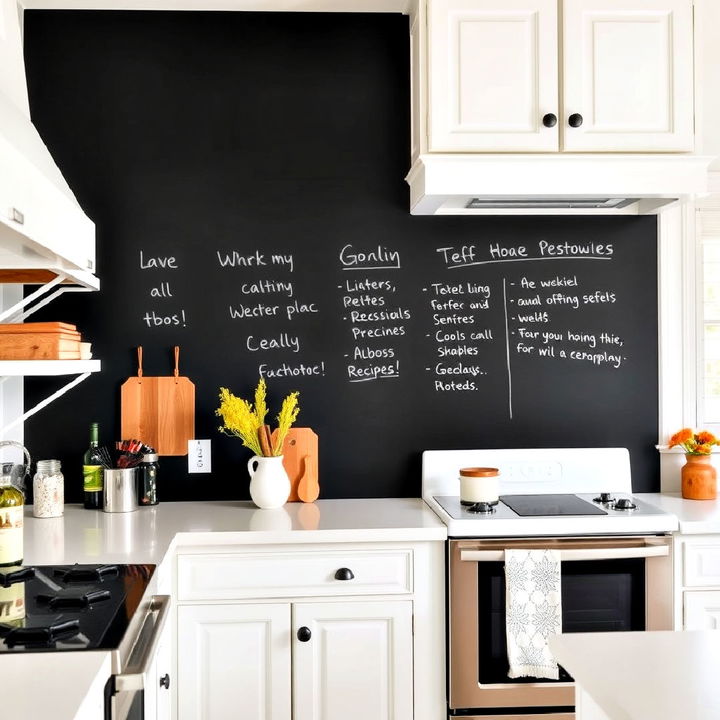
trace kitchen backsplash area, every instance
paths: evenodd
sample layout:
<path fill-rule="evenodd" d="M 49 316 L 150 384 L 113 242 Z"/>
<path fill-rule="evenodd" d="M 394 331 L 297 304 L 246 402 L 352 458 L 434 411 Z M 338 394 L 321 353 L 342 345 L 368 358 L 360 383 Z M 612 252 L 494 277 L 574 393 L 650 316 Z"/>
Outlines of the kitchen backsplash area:
<path fill-rule="evenodd" d="M 405 176 L 409 167 L 408 18 L 400 15 L 242 13 L 25 12 L 26 63 L 33 120 L 97 229 L 99 293 L 63 297 L 36 315 L 38 320 L 72 322 L 91 344 L 103 370 L 25 423 L 25 441 L 34 456 L 61 459 L 68 503 L 82 500 L 82 458 L 91 422 L 98 422 L 101 444 L 121 440 L 121 385 L 138 374 L 137 346 L 143 346 L 143 375 L 172 378 L 175 371 L 194 385 L 195 437 L 212 440 L 212 473 L 190 475 L 185 455 L 160 455 L 157 491 L 160 500 L 247 499 L 247 449 L 217 430 L 220 387 L 247 398 L 262 376 L 272 409 L 291 391 L 300 391 L 297 427 L 312 427 L 319 439 L 320 498 L 419 496 L 421 451 L 432 448 L 621 446 L 631 450 L 635 491 L 657 491 L 657 230 L 655 217 L 416 217 L 409 215 Z M 30 378 L 25 383 L 27 405 L 51 391 L 52 379 Z"/>

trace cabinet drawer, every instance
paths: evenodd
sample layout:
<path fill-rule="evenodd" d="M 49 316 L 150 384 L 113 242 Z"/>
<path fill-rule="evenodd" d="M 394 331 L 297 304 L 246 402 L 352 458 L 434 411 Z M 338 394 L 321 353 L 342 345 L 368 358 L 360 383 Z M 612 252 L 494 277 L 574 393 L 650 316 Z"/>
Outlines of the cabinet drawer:
<path fill-rule="evenodd" d="M 372 594 L 399 594 L 412 592 L 412 549 L 399 550 L 264 552 L 241 554 L 179 555 L 178 560 L 178 599 L 182 601 L 305 596 L 365 595 Z M 347 580 L 337 579 L 335 574 L 342 568 L 350 569 L 353 577 Z"/>
<path fill-rule="evenodd" d="M 709 542 L 686 542 L 684 544 L 684 585 L 688 587 L 701 587 L 720 586 L 720 545 Z"/>

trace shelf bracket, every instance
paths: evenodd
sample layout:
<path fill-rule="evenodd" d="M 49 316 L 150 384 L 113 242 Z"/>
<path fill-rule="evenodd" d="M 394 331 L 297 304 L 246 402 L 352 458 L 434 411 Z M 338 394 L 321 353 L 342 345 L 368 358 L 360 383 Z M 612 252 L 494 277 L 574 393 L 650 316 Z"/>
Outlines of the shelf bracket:
<path fill-rule="evenodd" d="M 76 376 L 69 382 L 64 385 L 54 393 L 49 396 L 24 413 L 24 414 L 16 418 L 11 422 L 0 429 L 0 437 L 4 437 L 5 433 L 20 423 L 22 423 L 37 412 L 44 408 L 89 377 L 93 373 L 86 372 Z"/>
<path fill-rule="evenodd" d="M 41 286 L 36 290 L 5 310 L 0 315 L 0 322 L 11 320 L 18 322 L 23 322 L 30 315 L 66 292 L 90 292 L 93 288 L 71 285 L 61 285 L 65 280 L 69 279 L 67 275 L 59 273 L 56 277 Z"/>

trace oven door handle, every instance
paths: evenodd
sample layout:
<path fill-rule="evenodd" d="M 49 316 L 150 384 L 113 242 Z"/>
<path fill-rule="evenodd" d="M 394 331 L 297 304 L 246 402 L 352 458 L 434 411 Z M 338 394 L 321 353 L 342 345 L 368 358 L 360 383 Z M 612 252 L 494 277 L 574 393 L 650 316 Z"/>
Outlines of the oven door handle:
<path fill-rule="evenodd" d="M 612 559 L 661 557 L 669 555 L 669 547 L 665 545 L 652 545 L 641 547 L 631 547 L 584 549 L 572 549 L 558 550 L 561 561 L 613 560 Z M 460 555 L 461 561 L 470 562 L 502 562 L 505 558 L 504 550 L 461 550 Z"/>
<path fill-rule="evenodd" d="M 150 604 L 145 623 L 151 614 L 156 614 L 152 637 L 147 641 L 142 658 L 133 663 L 129 671 L 115 675 L 115 692 L 135 691 L 144 689 L 144 679 L 157 653 L 157 648 L 170 608 L 170 597 L 166 595 L 154 595 Z"/>

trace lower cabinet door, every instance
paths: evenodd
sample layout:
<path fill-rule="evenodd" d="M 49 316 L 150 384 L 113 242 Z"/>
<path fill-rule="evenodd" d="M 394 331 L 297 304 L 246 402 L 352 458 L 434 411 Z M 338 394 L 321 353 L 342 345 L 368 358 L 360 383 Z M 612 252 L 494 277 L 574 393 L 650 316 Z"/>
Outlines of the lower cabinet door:
<path fill-rule="evenodd" d="M 413 720 L 412 650 L 412 603 L 408 601 L 363 602 L 293 603 L 293 720 Z"/>
<path fill-rule="evenodd" d="M 291 720 L 290 624 L 291 612 L 289 603 L 269 604 L 184 606 L 178 607 L 178 720 Z"/>
<path fill-rule="evenodd" d="M 689 591 L 684 593 L 685 630 L 720 630 L 720 591 Z"/>

